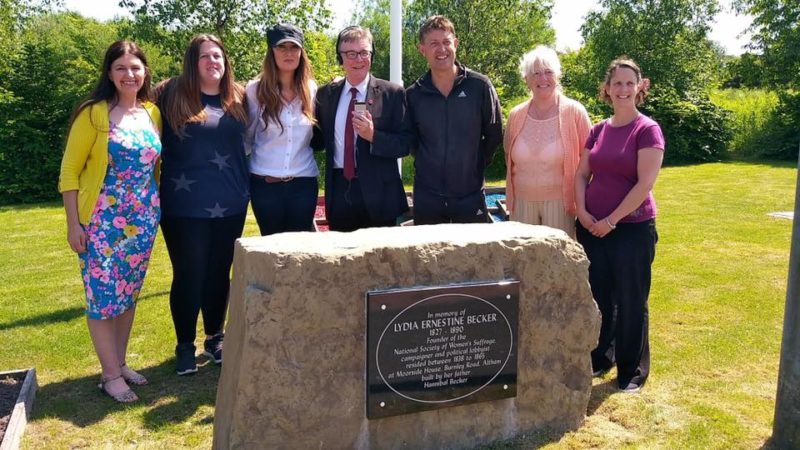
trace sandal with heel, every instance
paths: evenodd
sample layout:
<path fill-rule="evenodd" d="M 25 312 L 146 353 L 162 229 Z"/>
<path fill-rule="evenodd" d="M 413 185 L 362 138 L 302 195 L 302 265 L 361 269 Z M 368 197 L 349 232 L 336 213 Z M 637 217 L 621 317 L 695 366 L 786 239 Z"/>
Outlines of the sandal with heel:
<path fill-rule="evenodd" d="M 144 376 L 139 373 L 128 367 L 126 363 L 120 364 L 121 375 L 126 382 L 136 385 L 140 386 L 148 384 L 148 380 Z"/>
<path fill-rule="evenodd" d="M 109 396 L 116 401 L 120 403 L 130 403 L 135 402 L 139 400 L 138 396 L 129 388 L 122 392 L 114 394 L 109 391 L 106 387 L 108 383 L 119 379 L 124 377 L 120 376 L 109 378 L 101 377 L 100 383 L 98 384 L 98 388 L 104 393 Z"/>

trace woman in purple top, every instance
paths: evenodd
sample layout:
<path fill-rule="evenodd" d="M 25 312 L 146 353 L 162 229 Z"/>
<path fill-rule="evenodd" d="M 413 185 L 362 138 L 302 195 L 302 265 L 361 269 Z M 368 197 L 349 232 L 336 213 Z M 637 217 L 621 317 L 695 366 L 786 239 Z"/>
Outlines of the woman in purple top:
<path fill-rule="evenodd" d="M 576 233 L 578 241 L 583 245 L 590 263 L 589 278 L 592 292 L 602 315 L 601 329 L 597 348 L 591 353 L 593 376 L 601 376 L 616 363 L 618 388 L 626 392 L 638 392 L 649 375 L 648 300 L 651 278 L 651 267 L 658 238 L 655 225 L 656 208 L 652 190 L 662 163 L 665 141 L 658 123 L 638 111 L 637 106 L 644 101 L 650 81 L 643 78 L 640 67 L 630 59 L 617 59 L 610 64 L 600 91 L 600 98 L 613 107 L 613 115 L 592 128 L 581 156 L 575 180 L 577 215 Z"/>

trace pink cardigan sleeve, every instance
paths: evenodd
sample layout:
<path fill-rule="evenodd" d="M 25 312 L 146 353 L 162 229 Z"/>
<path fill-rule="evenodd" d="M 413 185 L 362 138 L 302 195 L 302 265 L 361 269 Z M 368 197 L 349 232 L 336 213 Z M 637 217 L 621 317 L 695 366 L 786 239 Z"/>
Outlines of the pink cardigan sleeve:
<path fill-rule="evenodd" d="M 562 189 L 565 208 L 567 213 L 574 216 L 576 212 L 574 185 L 574 180 L 583 147 L 588 136 L 591 126 L 591 121 L 583 105 L 562 95 L 561 100 L 563 104 L 561 121 L 565 132 L 561 134 L 565 145 L 565 157 Z"/>
<path fill-rule="evenodd" d="M 514 143 L 518 136 L 527 111 L 530 99 L 516 106 L 510 111 L 503 143 L 506 165 L 506 204 L 509 212 L 513 212 L 515 197 L 514 199 L 513 170 L 513 160 L 511 156 Z"/>

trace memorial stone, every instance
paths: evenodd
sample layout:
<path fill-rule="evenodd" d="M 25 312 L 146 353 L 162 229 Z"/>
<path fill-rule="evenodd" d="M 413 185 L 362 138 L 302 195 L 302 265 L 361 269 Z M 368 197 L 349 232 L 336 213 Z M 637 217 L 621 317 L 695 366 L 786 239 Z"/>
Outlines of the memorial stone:
<path fill-rule="evenodd" d="M 564 233 L 554 229 L 510 222 L 498 224 L 445 225 L 366 229 L 350 233 L 293 233 L 239 240 L 236 250 L 224 362 L 217 397 L 214 428 L 214 448 L 465 448 L 542 429 L 566 431 L 582 425 L 591 391 L 590 350 L 596 345 L 600 317 L 588 286 L 588 262 L 581 247 Z M 441 335 L 454 336 L 450 359 L 464 368 L 433 364 L 433 379 L 415 378 L 387 354 L 389 348 L 425 359 L 436 359 L 441 350 L 416 348 L 415 335 L 424 320 Z M 492 295 L 449 291 L 477 285 L 505 288 L 514 301 L 505 305 Z M 388 314 L 382 320 L 371 308 L 403 306 L 402 293 L 414 296 L 405 314 Z M 410 306 L 437 295 L 412 294 L 427 289 L 456 294 L 447 306 L 428 299 L 426 305 Z M 382 386 L 370 372 L 371 357 L 382 370 L 401 382 Z M 469 319 L 470 333 L 490 333 L 497 338 L 471 337 L 468 352 L 457 355 Z M 391 342 L 377 344 L 367 325 L 375 324 L 377 336 L 399 327 Z M 418 408 L 421 403 L 440 401 L 455 405 L 436 409 Z M 465 365 L 468 354 L 472 362 L 490 360 L 480 372 Z M 448 374 L 447 390 L 437 385 L 436 373 Z M 368 405 L 374 395 L 384 395 L 376 404 Z M 408 345 L 402 345 L 404 333 L 408 333 Z M 507 322 L 508 336 L 500 331 Z M 403 383 L 424 383 L 422 388 Z"/>

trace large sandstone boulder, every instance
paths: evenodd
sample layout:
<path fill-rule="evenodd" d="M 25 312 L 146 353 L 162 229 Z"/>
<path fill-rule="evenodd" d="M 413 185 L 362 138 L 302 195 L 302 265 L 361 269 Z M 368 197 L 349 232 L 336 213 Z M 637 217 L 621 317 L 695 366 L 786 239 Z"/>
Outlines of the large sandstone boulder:
<path fill-rule="evenodd" d="M 555 229 L 509 222 L 500 224 L 446 225 L 367 229 L 351 233 L 289 233 L 266 237 L 240 239 L 237 245 L 225 346 L 225 358 L 217 396 L 214 429 L 214 448 L 464 448 L 544 428 L 570 430 L 583 424 L 591 388 L 590 350 L 595 346 L 601 320 L 588 285 L 588 262 L 580 245 Z M 366 418 L 366 329 L 365 294 L 372 290 L 509 279 L 520 280 L 516 397 L 372 420 Z"/>

